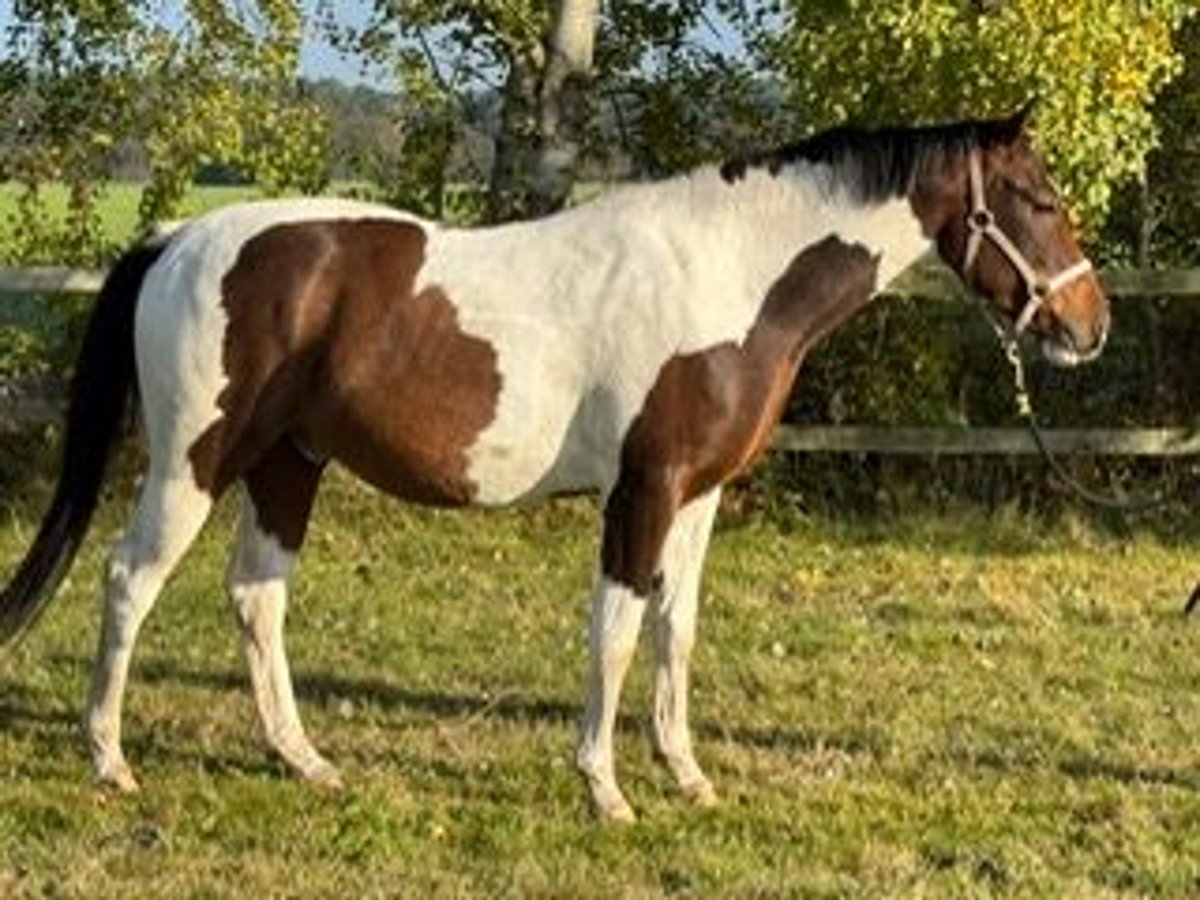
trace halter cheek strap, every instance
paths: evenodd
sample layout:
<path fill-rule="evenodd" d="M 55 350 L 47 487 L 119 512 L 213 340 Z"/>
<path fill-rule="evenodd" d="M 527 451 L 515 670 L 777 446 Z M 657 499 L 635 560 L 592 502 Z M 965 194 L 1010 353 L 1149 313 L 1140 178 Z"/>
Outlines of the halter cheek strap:
<path fill-rule="evenodd" d="M 1086 257 L 1050 278 L 1041 275 L 1016 245 L 996 223 L 994 215 L 986 204 L 981 157 L 978 150 L 973 150 L 969 156 L 968 165 L 971 200 L 971 208 L 967 218 L 968 234 L 963 266 L 963 277 L 969 277 L 984 239 L 990 240 L 1014 268 L 1025 283 L 1029 299 L 1015 321 L 1012 331 L 1015 338 L 1026 330 L 1041 307 L 1055 293 L 1092 270 L 1092 264 Z"/>

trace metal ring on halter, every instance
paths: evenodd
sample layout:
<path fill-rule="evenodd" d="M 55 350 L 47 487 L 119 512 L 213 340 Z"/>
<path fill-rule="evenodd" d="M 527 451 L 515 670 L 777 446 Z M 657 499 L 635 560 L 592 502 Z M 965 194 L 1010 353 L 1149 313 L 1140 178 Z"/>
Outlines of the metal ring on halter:
<path fill-rule="evenodd" d="M 971 212 L 969 219 L 970 227 L 974 230 L 982 232 L 993 226 L 995 221 L 994 215 L 990 210 L 986 209 L 976 209 Z"/>

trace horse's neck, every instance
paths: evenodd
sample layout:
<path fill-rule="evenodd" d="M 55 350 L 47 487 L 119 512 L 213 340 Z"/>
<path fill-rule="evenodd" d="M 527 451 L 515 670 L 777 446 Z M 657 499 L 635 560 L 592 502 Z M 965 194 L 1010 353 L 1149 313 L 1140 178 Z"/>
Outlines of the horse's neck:
<path fill-rule="evenodd" d="M 747 298 L 757 309 L 754 324 L 747 333 L 746 346 L 755 356 L 798 363 L 806 351 L 864 307 L 899 274 L 929 249 L 930 243 L 907 197 L 900 196 L 876 203 L 856 202 L 853 192 L 821 180 L 821 171 L 795 170 L 775 174 L 760 170 L 727 187 L 721 210 L 726 218 L 721 228 L 742 251 L 747 278 Z"/>
<path fill-rule="evenodd" d="M 743 180 L 726 186 L 725 202 L 719 207 L 726 220 L 721 228 L 741 250 L 752 291 L 762 297 L 793 265 L 800 255 L 832 237 L 843 245 L 862 248 L 875 264 L 875 280 L 870 295 L 884 290 L 893 279 L 929 250 L 931 245 L 907 197 L 899 196 L 882 202 L 858 203 L 845 189 L 832 188 L 821 180 L 821 173 L 801 170 L 776 174 L 761 170 L 748 173 Z M 805 302 L 810 304 L 839 303 L 838 296 L 812 293 Z"/>

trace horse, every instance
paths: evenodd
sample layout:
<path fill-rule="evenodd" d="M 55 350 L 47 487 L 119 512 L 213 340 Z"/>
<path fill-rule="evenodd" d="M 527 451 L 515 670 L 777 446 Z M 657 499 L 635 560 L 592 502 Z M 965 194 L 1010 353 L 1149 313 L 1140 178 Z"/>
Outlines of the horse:
<path fill-rule="evenodd" d="M 656 747 L 683 796 L 706 806 L 717 794 L 696 759 L 688 721 L 688 680 L 703 562 L 723 485 L 748 470 L 766 449 L 806 352 L 882 292 L 911 263 L 932 249 L 1013 333 L 1033 335 L 1052 364 L 1075 365 L 1100 353 L 1109 327 L 1108 303 L 1029 138 L 1025 110 L 1003 118 L 866 129 L 843 126 L 775 150 L 755 152 L 654 182 L 621 186 L 590 202 L 535 220 L 472 229 L 444 226 L 395 209 L 346 199 L 265 200 L 229 206 L 137 243 L 114 264 L 95 302 L 71 381 L 58 485 L 33 542 L 0 598 L 0 639 L 7 643 L 26 631 L 51 598 L 83 540 L 132 398 L 138 399 L 149 455 L 131 519 L 108 559 L 97 656 L 83 723 L 96 779 L 119 792 L 139 787 L 121 747 L 121 710 L 136 636 L 161 589 L 220 496 L 237 485 L 242 509 L 224 586 L 239 623 L 254 698 L 269 747 L 302 779 L 338 786 L 340 773 L 311 743 L 299 716 L 282 638 L 288 586 L 324 469 L 332 462 L 401 500 L 444 507 L 503 506 L 587 490 L 599 494 L 601 527 L 590 613 L 587 689 L 576 762 L 599 818 L 628 821 L 635 815 L 617 780 L 612 737 L 621 687 L 648 609 L 656 629 L 653 730 Z"/>

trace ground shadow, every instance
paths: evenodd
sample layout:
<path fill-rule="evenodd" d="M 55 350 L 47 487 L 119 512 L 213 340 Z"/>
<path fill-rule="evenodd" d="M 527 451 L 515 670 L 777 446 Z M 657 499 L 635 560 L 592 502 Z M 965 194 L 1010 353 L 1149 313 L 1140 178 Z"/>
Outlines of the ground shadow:
<path fill-rule="evenodd" d="M 315 673 L 296 677 L 296 693 L 306 703 L 332 708 L 347 699 L 356 707 L 372 706 L 395 713 L 402 711 L 453 722 L 487 717 L 517 724 L 535 724 L 575 728 L 582 717 L 582 703 L 512 692 L 498 696 L 414 690 L 381 678 L 346 677 L 332 673 Z M 795 756 L 831 750 L 851 756 L 877 760 L 887 756 L 892 742 L 883 729 L 869 728 L 829 731 L 786 725 L 761 726 L 700 720 L 694 724 L 694 733 L 702 740 Z M 959 755 L 955 762 L 965 767 L 1008 771 L 1031 770 L 1049 765 L 1068 777 L 1079 781 L 1106 780 L 1129 785 L 1144 783 L 1200 791 L 1200 769 L 1137 765 L 1106 759 L 1085 751 L 1070 751 L 1054 762 L 1040 756 L 1013 755 L 999 748 Z M 135 679 L 146 684 L 170 684 L 208 691 L 248 694 L 248 680 L 241 671 L 189 668 L 164 658 L 149 658 L 138 665 Z M 187 761 L 207 770 L 284 777 L 287 769 L 274 760 L 249 755 L 219 754 L 182 747 L 166 747 L 146 736 L 130 735 L 129 749 L 134 752 L 151 750 Z M 37 710 L 35 697 L 10 685 L 7 696 L 0 700 L 0 728 L 40 732 L 48 728 L 78 731 L 78 716 L 59 710 Z M 649 716 L 621 715 L 616 726 L 621 733 L 648 734 Z M 87 665 L 83 658 L 60 654 L 52 662 L 64 665 Z"/>
<path fill-rule="evenodd" d="M 355 707 L 370 706 L 394 712 L 402 710 L 443 720 L 460 720 L 487 717 L 515 723 L 528 723 L 575 728 L 583 717 L 583 703 L 533 695 L 511 693 L 495 696 L 417 690 L 401 686 L 383 678 L 352 678 L 329 673 L 296 674 L 295 681 L 297 696 L 306 703 L 333 708 L 342 700 L 349 700 Z M 849 729 L 838 733 L 778 725 L 762 726 L 727 724 L 702 719 L 693 724 L 695 734 L 702 739 L 794 755 L 830 749 L 852 755 L 882 757 L 890 745 L 886 734 L 878 729 Z M 248 678 L 239 671 L 189 668 L 163 658 L 149 658 L 137 664 L 133 679 L 144 684 L 168 684 L 218 692 L 233 692 L 249 696 Z M 0 704 L 0 727 L 8 721 L 37 718 L 38 714 L 20 703 Z M 619 716 L 617 728 L 624 733 L 645 733 L 650 727 L 649 717 L 631 714 Z M 62 654 L 51 661 L 61 665 L 87 665 L 87 660 Z M 65 724 L 77 725 L 75 717 L 60 716 Z"/>

